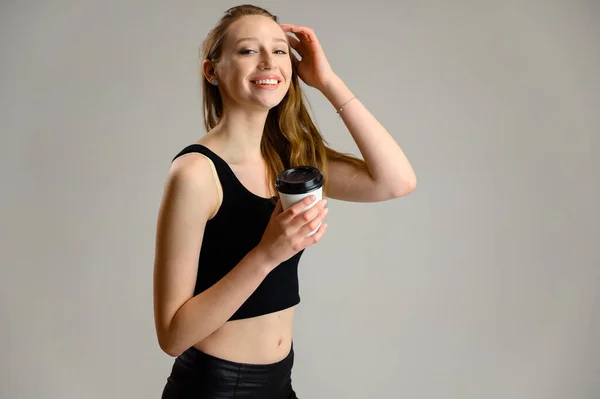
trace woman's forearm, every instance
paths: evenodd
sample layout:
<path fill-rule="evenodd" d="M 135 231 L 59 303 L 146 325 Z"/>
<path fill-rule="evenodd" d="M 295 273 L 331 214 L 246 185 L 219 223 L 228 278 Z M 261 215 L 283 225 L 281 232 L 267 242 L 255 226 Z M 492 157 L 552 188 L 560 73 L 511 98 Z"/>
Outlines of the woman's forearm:
<path fill-rule="evenodd" d="M 271 265 L 267 259 L 256 247 L 251 251 L 223 278 L 206 290 L 187 301 L 177 312 L 170 323 L 167 335 L 161 344 L 161 348 L 168 354 L 174 357 L 178 356 L 188 348 L 201 341 L 222 326 L 241 306 L 258 287 L 264 279 L 275 266 Z"/>

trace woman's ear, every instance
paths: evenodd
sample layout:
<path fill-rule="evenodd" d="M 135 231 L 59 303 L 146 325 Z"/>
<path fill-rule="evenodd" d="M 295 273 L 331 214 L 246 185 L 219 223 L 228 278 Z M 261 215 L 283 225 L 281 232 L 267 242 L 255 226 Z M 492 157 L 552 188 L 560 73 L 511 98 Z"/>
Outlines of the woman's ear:
<path fill-rule="evenodd" d="M 214 64 L 211 60 L 205 59 L 202 64 L 202 71 L 203 75 L 208 82 L 215 85 L 214 80 L 218 79 L 215 68 Z"/>

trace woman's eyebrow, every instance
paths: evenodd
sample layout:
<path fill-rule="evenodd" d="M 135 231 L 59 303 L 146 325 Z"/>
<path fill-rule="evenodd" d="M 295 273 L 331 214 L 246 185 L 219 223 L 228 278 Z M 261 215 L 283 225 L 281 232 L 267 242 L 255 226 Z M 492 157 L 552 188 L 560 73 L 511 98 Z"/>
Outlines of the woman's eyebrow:
<path fill-rule="evenodd" d="M 254 37 L 244 37 L 246 38 L 241 38 L 234 44 L 237 45 L 241 42 L 246 41 L 258 41 L 258 39 Z M 288 42 L 287 40 L 279 38 L 273 38 L 273 41 L 276 42 L 281 42 L 287 44 Z"/>

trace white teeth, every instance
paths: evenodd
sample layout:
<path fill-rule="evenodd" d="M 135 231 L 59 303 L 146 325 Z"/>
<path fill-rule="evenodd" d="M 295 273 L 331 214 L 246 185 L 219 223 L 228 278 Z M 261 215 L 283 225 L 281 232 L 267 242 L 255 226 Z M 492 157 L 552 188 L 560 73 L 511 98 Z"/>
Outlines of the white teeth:
<path fill-rule="evenodd" d="M 267 80 L 262 80 L 254 81 L 254 83 L 259 84 L 269 84 L 274 85 L 278 83 L 279 82 L 275 79 L 265 79 Z"/>

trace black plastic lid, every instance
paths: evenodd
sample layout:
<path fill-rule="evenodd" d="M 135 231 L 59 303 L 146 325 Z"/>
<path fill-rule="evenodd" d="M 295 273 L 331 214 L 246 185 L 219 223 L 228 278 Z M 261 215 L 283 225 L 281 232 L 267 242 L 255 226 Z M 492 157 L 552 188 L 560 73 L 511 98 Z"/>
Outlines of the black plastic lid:
<path fill-rule="evenodd" d="M 309 166 L 298 166 L 284 171 L 276 178 L 276 187 L 279 192 L 286 194 L 303 194 L 317 189 L 323 186 L 324 179 L 320 171 L 316 168 Z"/>

